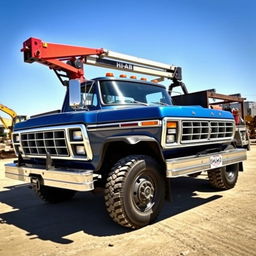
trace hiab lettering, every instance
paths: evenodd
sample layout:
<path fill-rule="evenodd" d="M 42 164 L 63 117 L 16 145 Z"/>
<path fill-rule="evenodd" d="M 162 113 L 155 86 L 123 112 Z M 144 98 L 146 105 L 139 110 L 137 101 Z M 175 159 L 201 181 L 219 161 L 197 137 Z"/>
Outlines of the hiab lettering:
<path fill-rule="evenodd" d="M 124 63 L 120 62 L 116 62 L 116 67 L 119 68 L 124 69 L 133 70 L 133 65 L 131 64 Z"/>

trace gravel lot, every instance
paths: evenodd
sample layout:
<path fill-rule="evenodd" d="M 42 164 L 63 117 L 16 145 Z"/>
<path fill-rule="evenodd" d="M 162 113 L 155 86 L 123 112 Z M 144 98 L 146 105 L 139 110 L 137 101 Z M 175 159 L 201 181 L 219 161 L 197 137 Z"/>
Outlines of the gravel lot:
<path fill-rule="evenodd" d="M 241 173 L 235 188 L 228 191 L 217 191 L 209 187 L 205 173 L 197 178 L 181 177 L 172 180 L 172 203 L 167 202 L 156 223 L 139 230 L 130 230 L 113 223 L 106 213 L 102 194 L 78 193 L 72 201 L 53 205 L 40 201 L 27 185 L 4 177 L 4 164 L 11 160 L 0 160 L 0 255 L 6 256 L 11 255 L 27 256 L 34 255 L 40 256 L 87 255 L 97 256 L 104 255 L 119 255 L 123 256 L 130 255 L 169 255 L 181 256 L 188 255 L 238 255 L 256 255 L 256 146 L 252 146 L 252 150 L 248 154 L 248 160 L 244 163 L 245 171 Z"/>

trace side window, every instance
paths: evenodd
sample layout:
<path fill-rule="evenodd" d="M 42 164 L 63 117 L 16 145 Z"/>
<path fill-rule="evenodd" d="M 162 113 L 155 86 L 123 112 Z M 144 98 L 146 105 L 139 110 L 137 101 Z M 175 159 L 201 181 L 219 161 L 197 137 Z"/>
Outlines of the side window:
<path fill-rule="evenodd" d="M 85 89 L 81 94 L 83 104 L 87 106 L 92 106 L 97 107 L 98 105 L 98 100 L 95 88 L 95 86 L 91 85 L 87 85 Z"/>

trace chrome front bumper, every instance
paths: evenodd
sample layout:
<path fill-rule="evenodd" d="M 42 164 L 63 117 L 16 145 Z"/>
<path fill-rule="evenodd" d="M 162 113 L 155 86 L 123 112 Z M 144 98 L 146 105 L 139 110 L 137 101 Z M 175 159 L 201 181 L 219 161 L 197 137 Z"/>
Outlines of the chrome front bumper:
<path fill-rule="evenodd" d="M 233 149 L 231 150 L 221 152 L 202 155 L 196 155 L 185 157 L 170 159 L 166 160 L 167 169 L 166 173 L 166 177 L 173 177 L 200 172 L 212 169 L 216 169 L 216 168 L 241 162 L 247 159 L 246 156 L 246 149 Z M 215 157 L 221 159 L 221 163 L 217 166 L 213 166 L 212 161 Z"/>
<path fill-rule="evenodd" d="M 31 183 L 31 179 L 34 177 L 40 177 L 41 179 L 42 185 L 54 187 L 79 191 L 89 191 L 94 189 L 94 180 L 98 175 L 93 174 L 93 170 L 70 170 L 57 168 L 50 170 L 43 169 L 23 166 L 18 167 L 16 164 L 5 164 L 5 176 L 8 178 Z"/>

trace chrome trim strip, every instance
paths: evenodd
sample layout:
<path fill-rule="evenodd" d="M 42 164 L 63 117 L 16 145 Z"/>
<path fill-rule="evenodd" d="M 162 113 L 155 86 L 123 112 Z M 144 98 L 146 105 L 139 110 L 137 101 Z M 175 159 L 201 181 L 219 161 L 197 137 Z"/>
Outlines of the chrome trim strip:
<path fill-rule="evenodd" d="M 19 167 L 15 164 L 5 164 L 5 176 L 8 178 L 21 181 L 27 182 L 31 183 L 31 178 L 34 175 L 40 175 L 43 181 L 43 185 L 54 187 L 79 191 L 89 191 L 94 189 L 94 183 L 93 179 L 95 175 L 92 170 L 69 170 L 58 168 L 52 170 L 48 170 L 36 168 L 27 167 L 23 166 Z"/>
<path fill-rule="evenodd" d="M 163 126 L 162 130 L 161 141 L 161 146 L 166 149 L 175 148 L 181 148 L 191 146 L 198 146 L 210 144 L 216 144 L 220 142 L 229 142 L 233 140 L 235 133 L 235 121 L 231 119 L 223 119 L 217 118 L 219 119 L 211 118 L 180 118 L 164 117 L 162 121 Z M 200 140 L 188 141 L 182 144 L 182 122 L 186 122 L 187 121 L 200 121 L 198 122 L 205 121 L 209 122 L 212 121 L 212 122 L 217 121 L 230 122 L 234 125 L 232 126 L 233 130 L 232 136 L 224 138 L 214 138 L 204 139 Z M 166 142 L 167 130 L 167 122 L 169 121 L 173 121 L 177 122 L 178 127 L 177 128 L 178 133 L 177 138 L 177 142 L 175 143 L 167 144 Z"/>
<path fill-rule="evenodd" d="M 211 166 L 210 160 L 211 156 L 217 155 L 221 155 L 222 157 L 222 166 L 224 166 L 241 162 L 247 159 L 246 154 L 246 150 L 244 149 L 234 149 L 226 151 L 225 151 L 208 154 L 200 156 L 194 155 L 188 157 L 184 157 L 171 159 L 167 159 L 166 161 L 167 169 L 166 173 L 166 177 L 170 178 L 171 177 L 175 177 L 194 173 L 208 170 L 212 169 Z"/>
<path fill-rule="evenodd" d="M 31 129 L 21 130 L 17 131 L 12 134 L 12 139 L 16 155 L 18 155 L 18 153 L 16 150 L 16 146 L 21 147 L 22 151 L 22 156 L 25 157 L 42 158 L 46 158 L 46 156 L 42 154 L 38 155 L 30 154 L 25 154 L 23 148 L 21 144 L 21 134 L 24 133 L 29 133 L 42 132 L 53 131 L 64 130 L 66 143 L 68 151 L 69 156 L 51 156 L 52 159 L 79 160 L 86 161 L 93 159 L 93 155 L 87 131 L 84 125 L 80 124 L 75 124 L 77 125 L 71 125 L 53 126 L 41 128 Z M 81 129 L 81 130 L 83 138 L 83 141 L 71 141 L 69 137 L 69 130 L 72 129 L 78 129 L 76 128 Z M 73 154 L 72 145 L 76 145 L 74 144 L 83 144 L 85 148 L 86 153 L 86 157 L 83 157 L 77 156 Z M 18 134 L 20 138 L 20 142 L 15 142 L 14 140 L 14 136 L 16 135 Z"/>
<path fill-rule="evenodd" d="M 133 128 L 131 129 L 143 128 L 160 127 L 161 127 L 162 123 L 160 120 L 153 119 L 155 120 L 141 120 L 137 121 L 137 120 L 126 122 L 107 123 L 105 124 L 87 125 L 87 127 L 88 131 L 111 130 L 126 129 Z M 152 125 L 144 126 L 143 127 L 142 122 L 158 122 L 158 124 L 156 125 Z M 120 125 L 128 125 L 133 123 L 138 123 L 138 126 L 131 126 L 123 127 Z"/>

